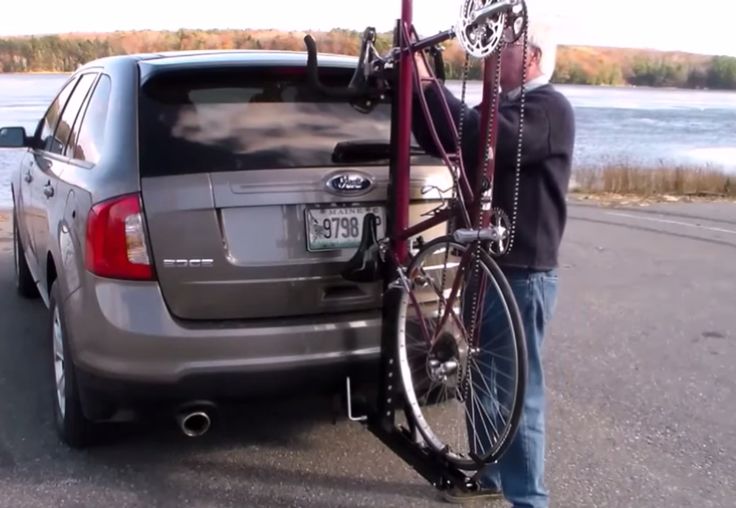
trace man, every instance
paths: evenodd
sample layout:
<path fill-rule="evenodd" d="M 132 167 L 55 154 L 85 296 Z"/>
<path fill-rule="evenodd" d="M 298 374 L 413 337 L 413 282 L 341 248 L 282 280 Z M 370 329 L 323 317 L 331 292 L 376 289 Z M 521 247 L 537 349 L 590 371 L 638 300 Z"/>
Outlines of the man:
<path fill-rule="evenodd" d="M 556 48 L 549 30 L 530 23 L 528 30 L 528 49 L 524 123 L 517 221 L 513 250 L 497 259 L 512 287 L 523 320 L 528 352 L 528 378 L 522 415 L 518 432 L 509 449 L 497 464 L 489 465 L 477 475 L 481 490 L 475 492 L 447 491 L 444 498 L 452 502 L 503 496 L 517 508 L 542 508 L 548 506 L 548 493 L 544 483 L 545 411 L 544 384 L 541 350 L 546 328 L 554 312 L 558 282 L 558 252 L 566 221 L 566 194 L 570 178 L 575 132 L 574 114 L 570 104 L 549 82 L 555 66 Z M 523 39 L 502 49 L 500 83 L 502 94 L 500 98 L 493 203 L 512 216 L 516 183 L 516 160 L 521 101 L 520 92 L 524 57 Z M 467 109 L 462 145 L 465 167 L 472 181 L 478 168 L 478 145 L 480 141 L 480 114 L 477 109 Z M 446 149 L 452 150 L 455 143 L 445 122 L 436 88 L 428 86 L 425 91 L 440 138 Z M 438 154 L 415 98 L 413 126 L 416 139 L 430 153 Z M 462 104 L 444 86 L 441 92 L 446 98 L 457 124 Z M 485 314 L 480 341 L 493 326 Z M 418 66 L 420 75 L 427 76 L 428 72 L 422 60 Z M 485 308 L 493 306 L 492 295 L 486 297 Z"/>

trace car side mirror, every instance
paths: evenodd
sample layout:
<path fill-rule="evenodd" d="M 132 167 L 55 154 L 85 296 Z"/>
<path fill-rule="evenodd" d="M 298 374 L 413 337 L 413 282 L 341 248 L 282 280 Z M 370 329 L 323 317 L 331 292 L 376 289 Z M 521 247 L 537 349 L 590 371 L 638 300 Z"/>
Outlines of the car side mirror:
<path fill-rule="evenodd" d="M 0 148 L 21 148 L 29 145 L 30 140 L 26 137 L 26 132 L 24 127 L 0 127 Z"/>

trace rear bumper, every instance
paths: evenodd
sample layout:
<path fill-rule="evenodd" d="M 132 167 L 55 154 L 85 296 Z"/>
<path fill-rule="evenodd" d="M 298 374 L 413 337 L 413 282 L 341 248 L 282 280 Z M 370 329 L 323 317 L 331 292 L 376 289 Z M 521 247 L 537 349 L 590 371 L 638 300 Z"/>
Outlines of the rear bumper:
<path fill-rule="evenodd" d="M 74 361 L 82 386 L 120 396 L 187 399 L 193 398 L 253 396 L 278 389 L 289 390 L 312 380 L 329 382 L 343 380 L 345 375 L 368 377 L 377 373 L 381 322 L 380 311 L 283 319 L 216 322 L 181 322 L 170 315 L 157 284 L 112 281 L 85 274 L 88 279 L 81 289 L 71 294 L 63 303 L 65 319 Z"/>

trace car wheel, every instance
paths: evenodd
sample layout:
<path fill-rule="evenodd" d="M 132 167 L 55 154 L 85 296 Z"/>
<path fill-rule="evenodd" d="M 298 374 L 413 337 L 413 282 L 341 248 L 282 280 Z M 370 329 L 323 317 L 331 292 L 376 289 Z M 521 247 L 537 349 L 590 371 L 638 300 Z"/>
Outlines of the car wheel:
<path fill-rule="evenodd" d="M 94 429 L 95 425 L 84 416 L 82 409 L 74 365 L 69 350 L 69 339 L 67 335 L 62 308 L 59 304 L 58 282 L 54 282 L 51 289 L 50 304 L 49 336 L 52 343 L 52 381 L 54 397 L 54 417 L 56 429 L 60 439 L 68 445 L 75 448 L 81 448 L 91 443 L 94 436 Z"/>
<path fill-rule="evenodd" d="M 15 281 L 17 293 L 25 298 L 35 298 L 39 296 L 38 290 L 32 276 L 26 260 L 22 244 L 18 230 L 17 219 L 13 213 L 13 232 Z"/>

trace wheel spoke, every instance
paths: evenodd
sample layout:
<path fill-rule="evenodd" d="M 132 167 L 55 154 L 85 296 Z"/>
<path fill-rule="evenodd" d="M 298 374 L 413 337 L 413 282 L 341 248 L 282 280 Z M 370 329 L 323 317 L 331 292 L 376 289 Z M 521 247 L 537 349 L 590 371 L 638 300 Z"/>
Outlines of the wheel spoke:
<path fill-rule="evenodd" d="M 516 381 L 517 377 L 509 374 L 497 369 L 494 369 L 494 374 L 500 375 L 511 381 Z M 486 361 L 482 360 L 476 360 L 477 362 L 486 367 L 493 369 L 493 366 Z"/>
<path fill-rule="evenodd" d="M 466 251 L 459 264 L 458 273 L 453 284 L 449 297 L 446 300 L 443 298 L 444 288 L 439 296 L 442 300 L 440 309 L 444 305 L 445 310 L 440 319 L 438 326 L 438 330 L 444 329 L 450 311 L 454 314 L 454 310 L 452 306 L 447 304 L 448 300 L 452 305 L 457 299 L 460 288 L 460 284 L 465 280 L 465 274 L 467 269 L 465 265 L 467 261 L 466 255 L 470 251 Z"/>
<path fill-rule="evenodd" d="M 481 417 L 481 420 L 486 433 L 486 437 L 489 437 L 488 441 L 491 446 L 497 439 L 499 435 L 498 431 L 495 426 L 493 420 L 484 406 L 481 400 L 474 396 L 472 396 L 471 403 L 473 407 L 477 407 L 485 418 Z M 490 423 L 493 430 L 492 436 L 487 426 L 486 422 Z M 475 428 L 475 424 L 473 424 L 473 428 Z M 474 422 L 476 420 L 470 420 Z"/>
<path fill-rule="evenodd" d="M 418 277 L 409 293 L 402 298 L 399 331 L 400 372 L 407 400 L 408 416 L 426 444 L 460 467 L 469 470 L 480 467 L 471 457 L 475 451 L 485 460 L 495 460 L 507 444 L 507 440 L 518 423 L 520 398 L 523 394 L 523 381 L 517 378 L 524 372 L 517 362 L 524 361 L 523 336 L 516 333 L 520 321 L 517 306 L 508 304 L 513 295 L 500 270 L 486 254 L 477 259 L 469 252 L 475 252 L 475 245 L 465 246 L 443 238 L 427 244 L 416 254 L 408 271 Z M 469 336 L 471 291 L 484 290 L 475 310 L 479 319 L 475 332 L 479 335 L 483 324 L 499 322 L 501 326 L 483 332 L 474 344 Z M 461 260 L 453 266 L 452 279 L 439 279 L 443 259 L 447 263 Z M 452 251 L 452 256 L 437 256 Z"/>
<path fill-rule="evenodd" d="M 468 334 L 464 324 L 458 315 L 454 306 L 448 308 L 447 301 L 444 296 L 444 291 L 439 290 L 436 284 L 432 283 L 433 287 L 435 288 L 435 292 L 442 301 L 441 307 L 443 307 L 447 309 L 443 315 L 438 328 L 441 328 L 441 325 L 446 322 L 447 317 L 449 312 L 449 316 L 452 317 L 453 323 L 459 328 L 461 333 L 463 337 L 467 337 Z M 455 299 L 456 301 L 458 298 L 456 294 Z M 438 314 L 442 313 L 441 308 Z"/>

